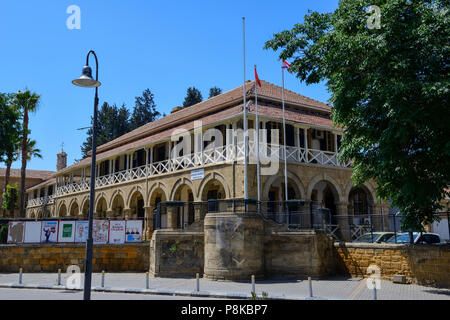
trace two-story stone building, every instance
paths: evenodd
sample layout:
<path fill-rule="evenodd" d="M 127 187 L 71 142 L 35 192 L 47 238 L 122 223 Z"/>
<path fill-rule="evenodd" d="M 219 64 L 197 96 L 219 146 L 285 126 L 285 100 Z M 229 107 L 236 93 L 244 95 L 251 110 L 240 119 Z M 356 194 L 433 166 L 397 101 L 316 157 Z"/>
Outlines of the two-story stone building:
<path fill-rule="evenodd" d="M 145 218 L 145 235 L 150 238 L 153 229 L 154 209 L 159 202 L 178 201 L 196 203 L 212 199 L 244 198 L 244 143 L 242 131 L 243 125 L 243 88 L 241 86 L 187 108 L 177 107 L 167 116 L 145 125 L 97 148 L 95 217 Z M 352 168 L 338 160 L 337 154 L 343 132 L 340 128 L 334 127 L 330 118 L 331 106 L 285 89 L 286 147 L 289 199 L 305 200 L 306 207 L 310 201 L 317 201 L 330 210 L 332 215 L 380 213 L 388 214 L 389 204 L 377 200 L 374 186 L 370 181 L 356 188 L 351 180 Z M 258 91 L 258 104 L 259 124 L 255 125 L 255 83 L 249 80 L 246 84 L 246 107 L 248 111 L 248 129 L 260 127 L 260 139 L 261 153 L 276 164 L 277 172 L 261 176 L 261 198 L 266 201 L 284 201 L 284 158 L 282 120 L 282 88 L 264 81 Z M 28 190 L 27 217 L 87 217 L 90 203 L 89 192 L 91 158 L 89 157 L 67 167 L 61 168 L 51 178 Z M 257 195 L 256 163 L 251 160 L 248 169 L 248 183 L 249 197 L 256 199 Z M 175 229 L 180 227 L 179 212 L 170 211 L 160 219 L 165 227 Z M 203 207 L 193 205 L 184 211 L 186 221 L 195 221 L 203 219 L 205 213 Z M 249 152 L 251 159 L 255 158 L 255 135 L 251 132 L 249 136 Z M 191 145 L 191 151 L 179 147 L 180 137 L 186 145 Z M 279 137 L 275 141 L 272 129 L 279 129 Z M 269 142 L 267 146 L 261 141 L 266 137 Z"/>

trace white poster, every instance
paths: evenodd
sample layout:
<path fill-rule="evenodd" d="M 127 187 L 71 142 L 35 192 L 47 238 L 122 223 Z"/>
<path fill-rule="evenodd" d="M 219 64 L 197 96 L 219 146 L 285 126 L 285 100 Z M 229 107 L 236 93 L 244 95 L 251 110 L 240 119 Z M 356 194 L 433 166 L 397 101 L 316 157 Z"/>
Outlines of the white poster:
<path fill-rule="evenodd" d="M 117 221 L 111 220 L 109 226 L 110 226 L 109 239 L 109 243 L 112 244 L 123 244 L 125 241 L 125 221 Z"/>
<path fill-rule="evenodd" d="M 143 221 L 141 220 L 130 220 L 126 221 L 126 242 L 141 242 L 142 240 L 142 235 Z"/>
<path fill-rule="evenodd" d="M 41 242 L 44 243 L 56 243 L 58 239 L 58 221 L 42 221 L 42 225 Z"/>
<path fill-rule="evenodd" d="M 24 241 L 24 236 L 25 222 L 20 221 L 16 221 L 14 222 L 9 222 L 8 231 L 7 243 L 23 243 Z"/>
<path fill-rule="evenodd" d="M 104 220 L 94 220 L 93 229 L 93 240 L 94 244 L 107 244 L 108 242 L 109 228 L 109 222 Z"/>
<path fill-rule="evenodd" d="M 65 243 L 73 243 L 75 240 L 75 221 L 60 221 L 59 226 L 58 242 Z"/>
<path fill-rule="evenodd" d="M 40 243 L 41 239 L 41 223 L 39 220 L 38 222 L 34 221 L 27 221 L 25 224 L 25 243 Z"/>
<path fill-rule="evenodd" d="M 75 231 L 75 242 L 79 243 L 82 242 L 86 242 L 86 240 L 88 237 L 88 221 L 78 221 L 76 222 Z"/>

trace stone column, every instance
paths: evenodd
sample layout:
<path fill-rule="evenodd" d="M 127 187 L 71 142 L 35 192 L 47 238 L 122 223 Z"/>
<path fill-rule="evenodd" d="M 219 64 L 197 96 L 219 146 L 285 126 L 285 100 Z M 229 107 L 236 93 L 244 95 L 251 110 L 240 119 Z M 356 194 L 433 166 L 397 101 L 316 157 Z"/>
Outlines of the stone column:
<path fill-rule="evenodd" d="M 154 218 L 154 207 L 152 206 L 148 207 L 144 207 L 145 211 L 144 228 L 144 239 L 146 240 L 150 240 L 153 232 L 154 230 L 154 222 L 153 224 Z"/>
<path fill-rule="evenodd" d="M 204 219 L 205 215 L 205 213 L 203 209 L 205 206 L 200 203 L 194 203 L 194 221 L 200 221 Z"/>
<path fill-rule="evenodd" d="M 114 216 L 115 212 L 112 210 L 107 210 L 106 213 L 106 217 L 110 217 Z"/>
<path fill-rule="evenodd" d="M 178 207 L 176 206 L 169 206 L 171 205 L 167 206 L 167 228 L 170 229 L 177 229 L 177 223 Z"/>
<path fill-rule="evenodd" d="M 337 214 L 336 219 L 340 229 L 340 232 L 339 232 L 341 240 L 346 241 L 351 241 L 351 232 L 350 225 L 348 219 L 348 202 L 337 202 L 336 205 Z"/>
<path fill-rule="evenodd" d="M 125 219 L 127 220 L 132 217 L 133 217 L 134 211 L 134 209 L 128 208 L 123 210 Z"/>

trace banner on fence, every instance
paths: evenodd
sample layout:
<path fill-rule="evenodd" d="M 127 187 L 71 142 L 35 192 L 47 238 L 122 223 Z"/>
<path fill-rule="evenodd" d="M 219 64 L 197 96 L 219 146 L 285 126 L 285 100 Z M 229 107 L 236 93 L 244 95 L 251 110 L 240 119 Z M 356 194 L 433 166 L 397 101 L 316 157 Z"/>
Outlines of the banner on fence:
<path fill-rule="evenodd" d="M 142 241 L 142 237 L 143 221 L 139 220 L 130 220 L 126 221 L 126 242 L 140 242 Z"/>
<path fill-rule="evenodd" d="M 58 242 L 67 243 L 73 243 L 75 240 L 75 221 L 61 221 L 59 225 L 59 229 Z"/>
<path fill-rule="evenodd" d="M 42 223 L 41 242 L 44 243 L 56 243 L 58 239 L 58 221 L 43 221 Z"/>
<path fill-rule="evenodd" d="M 41 241 L 41 236 L 42 228 L 41 230 L 42 223 L 39 221 L 27 221 L 25 224 L 25 232 L 24 243 L 40 243 Z"/>
<path fill-rule="evenodd" d="M 15 221 L 13 222 L 9 222 L 8 231 L 7 243 L 23 243 L 24 241 L 24 236 L 25 222 L 19 222 Z"/>
<path fill-rule="evenodd" d="M 78 221 L 76 222 L 75 233 L 75 242 L 79 243 L 86 242 L 86 241 L 88 237 L 88 221 Z"/>
<path fill-rule="evenodd" d="M 93 227 L 93 240 L 94 244 L 106 244 L 108 243 L 109 229 L 109 221 L 103 220 L 94 220 Z"/>
<path fill-rule="evenodd" d="M 110 221 L 110 225 L 109 242 L 111 244 L 121 244 L 125 243 L 125 221 L 116 221 L 112 220 L 114 221 Z"/>

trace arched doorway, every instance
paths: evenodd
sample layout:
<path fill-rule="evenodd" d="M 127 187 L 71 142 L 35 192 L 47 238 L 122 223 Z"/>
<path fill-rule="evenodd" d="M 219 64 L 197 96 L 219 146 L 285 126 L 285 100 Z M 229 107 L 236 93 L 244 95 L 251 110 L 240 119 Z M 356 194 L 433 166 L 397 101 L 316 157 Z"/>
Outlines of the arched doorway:
<path fill-rule="evenodd" d="M 349 213 L 355 216 L 365 216 L 372 213 L 372 201 L 370 193 L 361 187 L 357 188 L 353 188 L 350 193 L 348 201 L 349 203 Z"/>
<path fill-rule="evenodd" d="M 67 214 L 67 209 L 65 204 L 63 203 L 60 207 L 58 214 L 59 217 L 65 217 Z"/>
<path fill-rule="evenodd" d="M 118 194 L 114 196 L 112 203 L 112 211 L 113 211 L 112 215 L 115 217 L 122 217 L 124 214 L 124 202 L 123 197 L 119 194 Z"/>
<path fill-rule="evenodd" d="M 142 220 L 145 216 L 144 202 L 144 198 L 140 191 L 135 191 L 132 196 L 130 200 L 130 209 L 132 209 L 135 216 L 136 217 Z"/>
<path fill-rule="evenodd" d="M 74 201 L 71 206 L 70 209 L 70 215 L 71 217 L 75 217 L 78 216 L 79 212 L 79 207 L 77 202 L 75 201 Z"/>
<path fill-rule="evenodd" d="M 178 226 L 181 226 L 181 220 L 184 220 L 185 223 L 190 224 L 194 222 L 194 207 L 193 200 L 194 202 L 193 192 L 190 186 L 186 184 L 181 184 L 176 190 L 174 194 L 174 200 L 177 201 L 184 202 L 184 205 L 178 208 Z M 184 215 L 184 219 L 180 219 L 182 215 Z"/>
<path fill-rule="evenodd" d="M 279 223 L 287 223 L 295 225 L 300 224 L 301 217 L 304 213 L 304 205 L 299 201 L 298 202 L 292 201 L 286 202 L 285 192 L 286 192 L 284 176 L 279 176 L 276 180 L 272 182 L 263 196 L 268 202 L 263 203 L 262 210 L 265 216 Z M 288 200 L 302 200 L 302 198 L 300 190 L 296 182 L 292 179 L 288 177 L 287 181 L 288 183 L 287 189 L 288 191 Z"/>
<path fill-rule="evenodd" d="M 329 181 L 325 180 L 321 180 L 314 185 L 311 192 L 311 209 L 313 214 L 316 214 L 319 208 L 324 208 L 329 210 L 330 216 L 326 219 L 334 224 L 338 223 L 336 216 L 337 216 L 337 204 L 339 201 L 339 193 L 334 184 Z"/>
<path fill-rule="evenodd" d="M 105 198 L 103 197 L 101 197 L 97 202 L 97 207 L 96 205 L 95 212 L 97 217 L 106 217 L 107 207 L 107 203 Z M 88 200 L 87 202 L 89 203 Z M 88 209 L 89 211 L 89 208 Z"/>
<path fill-rule="evenodd" d="M 210 212 L 217 212 L 219 207 L 218 202 L 215 200 L 221 200 L 226 198 L 225 188 L 224 187 L 220 181 L 216 179 L 210 179 L 206 184 L 203 189 L 201 196 L 202 201 L 207 201 L 207 211 Z"/>
<path fill-rule="evenodd" d="M 151 193 L 149 199 L 149 203 L 152 208 L 154 208 L 154 214 L 153 225 L 155 231 L 159 227 L 163 228 L 167 228 L 167 213 L 162 206 L 158 205 L 167 201 L 166 193 L 164 191 L 161 187 L 157 187 L 155 190 L 151 191 Z"/>
<path fill-rule="evenodd" d="M 84 201 L 82 209 L 81 214 L 83 217 L 88 217 L 89 213 L 89 210 L 90 200 L 85 200 L 87 201 Z M 105 202 L 106 204 L 106 201 Z"/>

